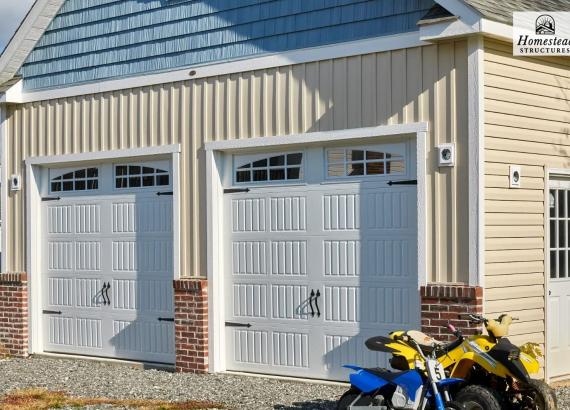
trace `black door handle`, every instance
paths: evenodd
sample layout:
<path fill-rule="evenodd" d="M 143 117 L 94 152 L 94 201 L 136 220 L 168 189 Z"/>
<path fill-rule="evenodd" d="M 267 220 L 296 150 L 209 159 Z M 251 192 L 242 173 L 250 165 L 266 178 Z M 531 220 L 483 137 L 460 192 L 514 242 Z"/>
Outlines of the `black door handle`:
<path fill-rule="evenodd" d="M 105 292 L 107 284 L 104 281 L 101 291 L 101 296 L 103 299 L 103 305 L 107 305 L 107 300 L 105 294 Z"/>
<path fill-rule="evenodd" d="M 315 304 L 317 311 L 317 317 L 321 317 L 319 316 L 321 315 L 318 303 L 318 300 L 321 295 L 320 290 L 317 290 L 315 300 Z"/>
<path fill-rule="evenodd" d="M 314 317 L 315 314 L 312 302 L 313 298 L 314 296 L 315 298 L 315 293 L 313 289 L 312 289 L 310 294 L 309 303 L 311 311 L 311 317 Z"/>
<path fill-rule="evenodd" d="M 109 298 L 109 293 L 108 293 L 111 287 L 110 281 L 109 283 L 108 281 L 107 286 L 105 292 L 107 300 L 107 304 L 110 305 L 111 305 L 110 296 Z"/>

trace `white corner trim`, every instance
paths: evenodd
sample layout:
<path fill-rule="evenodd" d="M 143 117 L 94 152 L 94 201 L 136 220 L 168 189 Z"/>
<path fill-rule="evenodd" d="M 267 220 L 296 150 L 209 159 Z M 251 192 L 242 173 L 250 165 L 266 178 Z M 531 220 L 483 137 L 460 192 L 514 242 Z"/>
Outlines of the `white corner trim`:
<path fill-rule="evenodd" d="M 181 152 L 180 144 L 171 144 L 173 145 L 127 149 L 119 150 L 101 151 L 73 154 L 46 156 L 30 157 L 26 159 L 26 164 L 35 165 L 43 165 L 54 164 L 71 163 L 83 161 L 92 161 L 131 157 L 152 156 L 169 154 Z"/>
<path fill-rule="evenodd" d="M 310 62 L 371 53 L 422 46 L 428 44 L 421 41 L 419 31 L 414 32 L 380 37 L 311 48 L 302 49 L 277 54 L 254 57 L 200 66 L 195 66 L 177 70 L 152 74 L 129 77 L 113 80 L 105 80 L 82 85 L 47 90 L 26 92 L 20 88 L 12 90 L 6 96 L 6 101 L 13 103 L 24 103 L 36 101 L 69 97 L 141 87 L 180 81 L 192 80 L 209 77 L 230 74 Z M 188 75 L 191 70 L 197 73 L 192 76 Z"/>
<path fill-rule="evenodd" d="M 6 118 L 6 107 L 0 103 L 0 207 L 1 211 L 0 216 L 1 223 L 0 254 L 1 263 L 0 268 L 0 272 L 6 272 L 7 248 L 8 241 L 7 240 L 7 215 L 8 193 L 7 161 L 6 142 L 8 135 L 8 122 Z"/>
<path fill-rule="evenodd" d="M 31 256 L 41 255 L 42 244 L 41 241 L 42 235 L 41 212 L 40 208 L 41 204 L 41 197 L 38 185 L 39 173 L 39 167 L 30 164 L 26 164 L 26 181 L 25 183 L 26 199 L 26 233 L 28 239 L 26 242 L 26 270 L 29 276 L 28 280 L 29 290 L 29 331 L 28 344 L 30 353 L 37 353 L 43 351 L 42 342 L 42 324 L 41 309 L 42 303 L 40 258 Z"/>
<path fill-rule="evenodd" d="M 224 207 L 224 197 L 222 181 L 223 153 L 248 149 L 296 144 L 314 144 L 356 139 L 405 135 L 412 135 L 416 136 L 417 186 L 417 226 L 418 288 L 427 284 L 429 280 L 429 273 L 427 263 L 427 245 L 428 241 L 427 222 L 427 151 L 429 124 L 424 122 L 415 124 L 385 126 L 326 132 L 319 132 L 289 136 L 271 137 L 263 137 L 240 140 L 210 142 L 206 144 L 207 243 L 207 275 L 211 310 L 209 320 L 209 330 L 210 372 L 226 371 L 225 353 L 226 349 L 225 339 L 224 288 L 224 259 L 224 229 L 226 225 Z"/>
<path fill-rule="evenodd" d="M 209 142 L 205 144 L 205 150 L 214 150 L 225 151 L 269 147 L 273 147 L 283 145 L 306 144 L 313 144 L 325 142 L 341 141 L 351 139 L 402 135 L 409 134 L 416 134 L 420 132 L 427 132 L 429 129 L 429 123 L 425 122 L 397 125 L 391 125 L 350 129 L 344 130 L 288 135 L 269 137 L 260 137 L 238 140 L 229 140 Z"/>
<path fill-rule="evenodd" d="M 485 221 L 484 217 L 485 213 L 484 193 L 485 189 L 484 180 L 484 114 L 484 40 L 482 36 L 469 37 L 468 44 L 468 146 L 469 214 L 469 283 L 473 286 L 484 286 L 485 262 Z"/>

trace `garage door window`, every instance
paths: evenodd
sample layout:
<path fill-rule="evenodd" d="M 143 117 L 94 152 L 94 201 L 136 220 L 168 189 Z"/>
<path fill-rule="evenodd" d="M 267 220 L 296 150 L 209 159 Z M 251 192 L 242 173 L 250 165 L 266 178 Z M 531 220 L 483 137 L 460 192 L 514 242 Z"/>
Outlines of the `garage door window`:
<path fill-rule="evenodd" d="M 235 183 L 250 183 L 273 182 L 292 181 L 303 180 L 303 174 L 302 165 L 303 153 L 286 153 L 277 155 L 265 156 L 251 156 L 237 157 L 235 161 L 236 165 L 235 176 Z"/>
<path fill-rule="evenodd" d="M 332 148 L 327 150 L 327 174 L 329 178 L 339 178 L 390 175 L 400 175 L 405 174 L 405 162 L 403 152 L 397 152 L 397 150 L 387 150 L 380 148 Z"/>
<path fill-rule="evenodd" d="M 85 168 L 67 172 L 61 175 L 51 178 L 50 185 L 51 192 L 71 192 L 95 190 L 99 189 L 99 172 L 98 168 L 93 167 L 91 168 Z"/>
<path fill-rule="evenodd" d="M 170 183 L 170 178 L 169 171 L 164 169 L 140 165 L 117 165 L 115 168 L 115 186 L 117 189 L 136 188 L 145 187 L 168 186 Z"/>

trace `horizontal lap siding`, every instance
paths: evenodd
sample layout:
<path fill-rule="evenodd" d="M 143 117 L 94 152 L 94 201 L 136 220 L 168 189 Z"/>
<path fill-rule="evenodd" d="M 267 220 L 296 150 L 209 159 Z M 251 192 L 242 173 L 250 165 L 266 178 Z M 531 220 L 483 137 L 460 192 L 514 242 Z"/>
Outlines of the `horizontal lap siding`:
<path fill-rule="evenodd" d="M 544 344 L 545 275 L 544 256 L 545 236 L 544 223 L 545 167 L 570 168 L 570 64 L 560 59 L 521 59 L 512 57 L 512 45 L 486 40 L 485 67 L 485 160 L 486 253 L 485 308 L 487 314 L 511 313 L 521 319 L 513 325 L 512 331 L 515 341 L 533 341 Z M 509 189 L 509 165 L 521 165 L 521 189 Z"/>
<path fill-rule="evenodd" d="M 430 121 L 428 164 L 428 190 L 429 264 L 430 280 L 449 282 L 468 281 L 468 234 L 466 221 L 468 217 L 467 192 L 467 53 L 465 41 L 332 60 L 95 95 L 34 103 L 10 107 L 8 173 L 24 173 L 23 162 L 26 157 L 122 149 L 180 143 L 182 147 L 181 164 L 181 210 L 181 267 L 183 276 L 205 275 L 205 166 L 204 143 L 209 141 L 292 134 L 424 121 Z M 10 271 L 24 270 L 25 243 L 23 191 L 12 196 L 8 202 L 8 241 L 7 266 Z M 440 171 L 436 168 L 437 158 L 434 145 L 446 142 L 457 142 L 458 166 Z"/>

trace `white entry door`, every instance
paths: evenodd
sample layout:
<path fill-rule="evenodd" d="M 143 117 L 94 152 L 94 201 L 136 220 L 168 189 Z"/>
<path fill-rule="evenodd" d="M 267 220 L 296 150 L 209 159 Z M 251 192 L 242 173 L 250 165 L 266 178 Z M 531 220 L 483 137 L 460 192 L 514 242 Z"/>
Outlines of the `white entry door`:
<path fill-rule="evenodd" d="M 226 193 L 230 259 L 228 263 L 226 310 L 227 369 L 283 375 L 344 380 L 347 374 L 342 365 L 386 366 L 386 356 L 367 351 L 364 342 L 369 337 L 386 334 L 397 329 L 418 328 L 420 315 L 417 269 L 416 187 L 407 179 L 416 173 L 406 143 L 363 147 L 318 148 L 292 152 L 233 157 L 233 187 Z M 391 185 L 387 182 L 403 180 L 408 183 Z"/>
<path fill-rule="evenodd" d="M 569 262 L 570 240 L 569 236 L 570 208 L 568 201 L 570 197 L 570 181 L 564 180 L 551 180 L 550 185 L 549 199 L 550 269 L 549 302 L 547 323 L 549 344 L 548 361 L 549 376 L 552 378 L 570 375 L 570 275 Z"/>
<path fill-rule="evenodd" d="M 126 165 L 107 164 L 83 169 L 50 171 L 50 191 L 43 198 L 42 212 L 44 237 L 43 262 L 43 326 L 45 351 L 168 363 L 174 362 L 172 235 L 172 196 L 162 195 L 170 189 L 165 173 L 157 172 L 157 168 L 142 164 Z"/>

